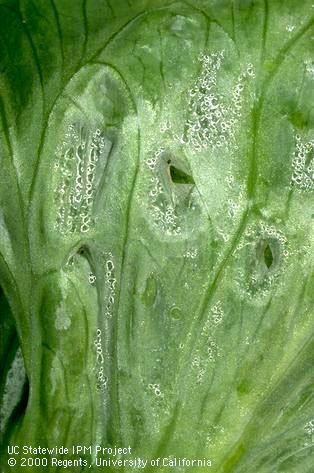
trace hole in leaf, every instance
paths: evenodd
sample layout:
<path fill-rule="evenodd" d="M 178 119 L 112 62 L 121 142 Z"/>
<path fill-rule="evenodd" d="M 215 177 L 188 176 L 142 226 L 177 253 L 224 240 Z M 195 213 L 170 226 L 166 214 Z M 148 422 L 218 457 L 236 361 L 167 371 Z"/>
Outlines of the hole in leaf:
<path fill-rule="evenodd" d="M 195 183 L 193 177 L 190 175 L 172 165 L 170 165 L 170 175 L 173 183 L 178 184 L 193 184 Z"/>
<path fill-rule="evenodd" d="M 272 266 L 273 260 L 273 256 L 272 251 L 269 245 L 270 244 L 267 244 L 264 250 L 264 260 L 267 267 L 268 268 L 270 268 Z"/>

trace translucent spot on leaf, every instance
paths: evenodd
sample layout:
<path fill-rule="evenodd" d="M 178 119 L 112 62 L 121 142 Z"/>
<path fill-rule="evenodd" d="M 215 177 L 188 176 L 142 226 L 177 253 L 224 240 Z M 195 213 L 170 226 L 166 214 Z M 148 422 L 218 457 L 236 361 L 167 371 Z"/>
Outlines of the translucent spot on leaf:
<path fill-rule="evenodd" d="M 267 267 L 270 268 L 272 266 L 273 260 L 273 256 L 272 251 L 268 243 L 264 250 L 264 260 Z"/>
<path fill-rule="evenodd" d="M 144 291 L 141 296 L 141 300 L 144 305 L 149 307 L 153 305 L 155 301 L 157 294 L 157 283 L 153 275 L 151 275 L 147 278 L 146 282 L 146 286 Z"/>

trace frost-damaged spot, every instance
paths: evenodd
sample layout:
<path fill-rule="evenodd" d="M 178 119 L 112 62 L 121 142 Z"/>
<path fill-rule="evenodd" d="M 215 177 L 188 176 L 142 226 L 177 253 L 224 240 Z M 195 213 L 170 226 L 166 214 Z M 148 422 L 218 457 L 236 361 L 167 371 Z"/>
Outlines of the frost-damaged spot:
<path fill-rule="evenodd" d="M 193 20 L 184 16 L 180 15 L 176 15 L 169 25 L 169 29 L 171 33 L 179 37 L 184 37 L 185 39 L 189 30 L 188 29 L 189 25 L 193 23 Z"/>
<path fill-rule="evenodd" d="M 62 234 L 70 234 L 76 232 L 81 233 L 85 233 L 89 231 L 93 225 L 93 205 L 98 185 L 102 175 L 106 166 L 107 160 L 113 146 L 112 141 L 105 137 L 104 133 L 98 128 L 92 132 L 86 127 L 79 125 L 70 125 L 66 133 L 63 143 L 57 148 L 56 155 L 57 158 L 54 167 L 59 182 L 55 191 L 55 201 L 58 207 L 57 219 L 55 227 Z"/>
<path fill-rule="evenodd" d="M 148 207 L 155 226 L 161 230 L 165 235 L 177 235 L 181 234 L 181 228 L 178 222 L 178 217 L 173 203 L 167 194 L 164 184 L 162 181 L 162 177 L 159 173 L 162 156 L 165 151 L 164 147 L 160 147 L 145 161 L 151 173 L 149 188 L 149 202 Z"/>
<path fill-rule="evenodd" d="M 292 164 L 293 172 L 292 170 L 291 186 L 299 189 L 303 191 L 313 191 L 314 187 L 314 139 L 307 142 L 301 142 L 301 135 L 296 135 L 296 147 L 293 158 Z"/>
<path fill-rule="evenodd" d="M 19 402 L 22 397 L 24 387 L 26 380 L 26 376 L 23 357 L 22 355 L 21 348 L 19 348 L 16 353 L 14 360 L 10 369 L 7 375 L 2 400 L 2 404 L 0 412 L 0 432 L 4 432 L 7 424 L 12 413 L 14 409 Z"/>
<path fill-rule="evenodd" d="M 187 144 L 190 148 L 197 152 L 209 148 L 214 149 L 224 147 L 228 148 L 235 147 L 235 134 L 239 120 L 242 114 L 244 91 L 248 79 L 256 77 L 252 65 L 248 64 L 245 71 L 240 74 L 235 85 L 230 90 L 220 91 L 218 81 L 218 77 L 224 58 L 224 50 L 210 55 L 200 55 L 201 71 L 200 75 L 189 92 L 190 99 L 188 113 L 189 117 L 186 123 L 184 132 L 181 138 L 181 143 Z"/>
<path fill-rule="evenodd" d="M 153 225 L 158 232 L 165 236 L 179 236 L 188 232 L 194 232 L 198 225 L 200 218 L 201 209 L 199 203 L 199 195 L 189 166 L 185 160 L 181 156 L 180 151 L 176 148 L 159 146 L 155 151 L 150 151 L 148 157 L 145 161 L 147 171 L 146 186 L 148 197 L 145 201 L 148 219 Z"/>
<path fill-rule="evenodd" d="M 71 318 L 70 314 L 68 314 L 66 307 L 63 301 L 62 301 L 60 305 L 56 308 L 56 313 L 55 326 L 56 330 L 66 330 L 70 327 L 71 323 Z"/>
<path fill-rule="evenodd" d="M 7 254 L 13 257 L 13 251 L 12 244 L 9 231 L 7 225 L 5 215 L 1 208 L 0 211 L 0 226 L 1 244 L 2 248 L 5 248 Z"/>
<path fill-rule="evenodd" d="M 241 260 L 243 268 L 238 270 L 238 274 L 236 280 L 238 285 L 245 294 L 254 297 L 267 295 L 269 291 L 278 281 L 281 274 L 283 273 L 285 261 L 289 254 L 289 247 L 286 236 L 278 229 L 261 221 L 257 226 L 248 226 L 243 240 L 239 245 L 237 257 L 239 261 L 239 267 L 241 267 L 240 260 Z"/>

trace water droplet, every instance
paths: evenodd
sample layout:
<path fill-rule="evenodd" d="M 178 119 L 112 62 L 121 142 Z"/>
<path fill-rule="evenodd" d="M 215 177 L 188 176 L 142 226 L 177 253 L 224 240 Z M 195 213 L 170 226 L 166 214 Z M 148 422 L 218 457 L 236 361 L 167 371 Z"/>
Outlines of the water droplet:
<path fill-rule="evenodd" d="M 170 314 L 171 318 L 175 320 L 179 320 L 180 319 L 182 315 L 182 311 L 178 307 L 174 306 L 170 309 Z"/>

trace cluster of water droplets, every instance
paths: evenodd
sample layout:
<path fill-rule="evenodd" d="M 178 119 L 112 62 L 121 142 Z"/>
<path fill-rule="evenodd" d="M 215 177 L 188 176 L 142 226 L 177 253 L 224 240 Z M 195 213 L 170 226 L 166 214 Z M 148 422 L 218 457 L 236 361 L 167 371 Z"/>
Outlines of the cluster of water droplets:
<path fill-rule="evenodd" d="M 104 299 L 105 315 L 106 318 L 111 318 L 113 314 L 113 310 L 115 301 L 116 291 L 116 285 L 115 268 L 113 254 L 109 251 L 107 255 L 106 253 L 105 262 L 105 295 Z"/>
<path fill-rule="evenodd" d="M 107 388 L 108 382 L 108 378 L 105 372 L 105 354 L 103 346 L 104 344 L 108 343 L 108 338 L 109 328 L 108 321 L 113 315 L 113 310 L 115 302 L 116 290 L 116 286 L 115 267 L 113 254 L 110 250 L 109 252 L 102 254 L 102 261 L 105 267 L 104 288 L 103 305 L 104 303 L 104 320 L 105 330 L 104 328 L 105 339 L 103 338 L 102 331 L 99 327 L 97 330 L 97 334 L 94 343 L 96 350 L 96 360 L 94 370 L 96 374 L 96 384 L 97 390 L 104 394 Z M 93 273 L 89 273 L 89 281 L 92 285 L 96 282 L 96 277 Z M 103 403 L 106 404 L 106 397 L 103 397 Z"/>
<path fill-rule="evenodd" d="M 211 312 L 211 318 L 214 326 L 219 326 L 222 322 L 224 316 L 224 312 L 223 310 L 221 301 L 219 301 L 212 307 Z"/>
<path fill-rule="evenodd" d="M 304 428 L 305 432 L 309 435 L 314 435 L 314 419 L 311 420 L 306 424 Z"/>
<path fill-rule="evenodd" d="M 259 231 L 260 235 L 266 238 L 274 238 L 280 242 L 283 247 L 285 247 L 285 251 L 283 251 L 283 256 L 288 256 L 288 251 L 286 247 L 288 242 L 287 238 L 282 231 L 278 229 L 274 226 L 261 221 L 259 224 Z"/>
<path fill-rule="evenodd" d="M 233 175 L 230 168 L 224 180 L 226 184 L 228 189 L 228 193 L 230 196 L 226 201 L 224 205 L 224 209 L 226 214 L 230 220 L 226 220 L 227 228 L 223 229 L 217 228 L 217 232 L 225 242 L 229 240 L 229 227 L 231 222 L 232 226 L 238 222 L 238 218 L 242 215 L 243 205 L 246 200 L 246 189 L 244 184 L 236 181 L 234 174 Z M 229 190 L 231 191 L 229 194 Z"/>
<path fill-rule="evenodd" d="M 296 26 L 291 24 L 288 24 L 286 27 L 286 31 L 290 33 L 291 33 L 295 30 Z"/>
<path fill-rule="evenodd" d="M 206 434 L 206 443 L 208 446 L 212 446 L 216 443 L 217 437 L 219 437 L 221 434 L 224 438 L 225 430 L 225 429 L 222 425 L 218 424 L 216 425 L 211 425 Z"/>
<path fill-rule="evenodd" d="M 304 427 L 304 431 L 306 438 L 304 446 L 306 447 L 313 446 L 314 442 L 314 419 L 311 419 L 306 423 Z"/>
<path fill-rule="evenodd" d="M 312 60 L 307 60 L 306 62 L 305 60 L 305 65 L 306 71 L 313 79 L 314 77 L 314 61 Z"/>
<path fill-rule="evenodd" d="M 242 115 L 244 89 L 247 79 L 255 77 L 253 66 L 248 64 L 245 71 L 240 74 L 235 85 L 232 87 L 230 100 L 230 90 L 223 92 L 218 89 L 218 74 L 224 59 L 224 51 L 209 54 L 200 54 L 201 70 L 200 75 L 189 92 L 189 117 L 186 122 L 185 129 L 180 141 L 188 146 L 195 151 L 198 152 L 208 148 L 214 149 L 224 147 L 228 148 L 236 146 L 234 138 L 238 122 Z"/>
<path fill-rule="evenodd" d="M 96 384 L 97 390 L 103 393 L 104 393 L 107 387 L 108 379 L 106 375 L 105 376 L 104 365 L 104 357 L 102 345 L 102 331 L 98 327 L 97 331 L 97 335 L 95 341 L 94 339 L 94 343 L 96 350 L 96 364 L 94 369 L 96 373 Z"/>
<path fill-rule="evenodd" d="M 205 321 L 201 331 L 200 343 L 201 345 L 196 350 L 192 362 L 192 366 L 196 371 L 197 384 L 199 384 L 203 382 L 208 364 L 216 361 L 218 357 L 222 357 L 222 353 L 215 339 L 215 333 L 218 326 L 222 323 L 224 316 L 223 306 L 221 301 L 217 301 L 210 309 L 207 319 Z"/>
<path fill-rule="evenodd" d="M 94 273 L 90 272 L 88 278 L 89 283 L 93 286 L 95 285 L 97 277 L 96 276 Z"/>
<path fill-rule="evenodd" d="M 160 384 L 154 383 L 155 384 L 150 383 L 148 386 L 149 390 L 153 392 L 157 397 L 163 397 L 163 395 L 160 388 Z"/>
<path fill-rule="evenodd" d="M 96 189 L 95 182 L 97 163 L 108 154 L 108 144 L 100 129 L 90 132 L 80 126 L 70 125 L 65 135 L 64 142 L 56 149 L 56 155 L 57 159 L 54 166 L 55 170 L 58 174 L 59 182 L 55 191 L 55 200 L 58 207 L 56 222 L 55 227 L 62 234 L 68 234 L 76 232 L 80 232 L 85 233 L 89 231 L 93 223 L 92 210 Z"/>
<path fill-rule="evenodd" d="M 210 310 L 209 315 L 205 322 L 201 332 L 202 336 L 210 336 L 213 332 L 215 327 L 219 326 L 222 322 L 224 316 L 224 312 L 223 308 L 222 303 L 221 301 L 217 301 L 217 303 L 212 306 Z"/>
<path fill-rule="evenodd" d="M 165 149 L 164 147 L 161 147 L 157 148 L 145 162 L 148 167 L 151 171 L 153 171 L 155 170 L 161 156 L 163 152 L 164 154 Z"/>
<path fill-rule="evenodd" d="M 192 260 L 198 257 L 198 248 L 192 248 L 188 250 L 187 250 L 184 255 L 184 257 L 188 259 L 192 259 Z"/>
<path fill-rule="evenodd" d="M 192 366 L 196 371 L 196 380 L 197 384 L 201 384 L 204 380 L 204 378 L 209 363 L 215 362 L 222 354 L 215 340 L 210 336 L 208 336 L 206 342 L 206 346 L 205 350 L 201 349 L 197 351 L 192 360 Z"/>
<path fill-rule="evenodd" d="M 296 135 L 296 146 L 293 158 L 292 165 L 293 169 L 291 181 L 291 186 L 296 187 L 301 190 L 306 191 L 314 191 L 314 139 L 307 142 L 302 142 L 300 135 Z"/>

